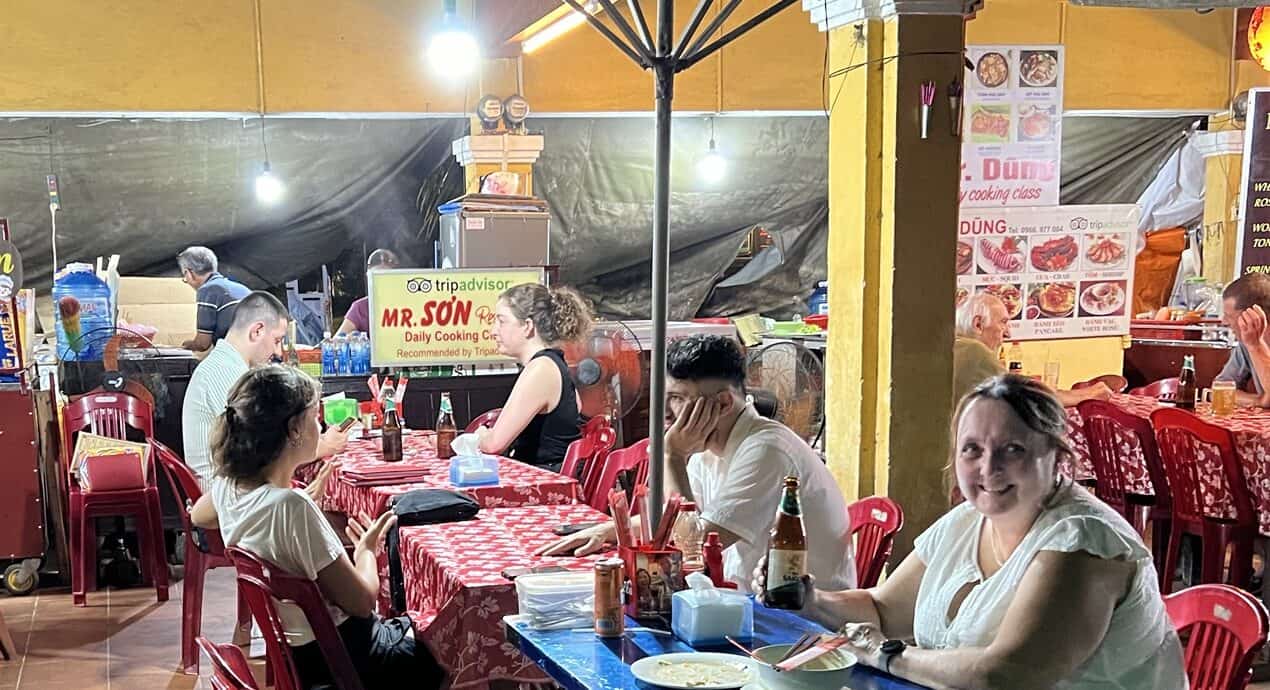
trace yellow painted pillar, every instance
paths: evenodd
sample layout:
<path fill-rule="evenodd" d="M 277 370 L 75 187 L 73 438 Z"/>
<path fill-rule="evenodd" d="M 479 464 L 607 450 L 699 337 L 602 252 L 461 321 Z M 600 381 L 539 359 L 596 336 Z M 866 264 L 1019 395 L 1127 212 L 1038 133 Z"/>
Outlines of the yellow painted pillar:
<path fill-rule="evenodd" d="M 906 510 L 906 526 L 896 545 L 897 559 L 910 551 L 912 539 L 947 509 L 943 470 L 947 462 L 951 390 L 956 222 L 958 217 L 960 142 L 950 131 L 947 91 L 949 80 L 963 75 L 964 22 L 961 16 L 912 15 L 833 29 L 830 38 L 830 137 L 829 174 L 830 226 L 828 268 L 834 327 L 830 332 L 827 357 L 828 464 L 849 499 L 875 494 L 893 496 Z M 920 137 L 920 87 L 924 81 L 935 81 L 938 89 L 926 140 Z"/>
<path fill-rule="evenodd" d="M 1242 173 L 1243 131 L 1232 128 L 1221 131 L 1214 131 L 1196 135 L 1195 143 L 1205 160 L 1205 180 L 1203 275 L 1209 281 L 1226 284 L 1234 278 L 1237 268 L 1235 263 L 1238 240 L 1237 209 Z"/>

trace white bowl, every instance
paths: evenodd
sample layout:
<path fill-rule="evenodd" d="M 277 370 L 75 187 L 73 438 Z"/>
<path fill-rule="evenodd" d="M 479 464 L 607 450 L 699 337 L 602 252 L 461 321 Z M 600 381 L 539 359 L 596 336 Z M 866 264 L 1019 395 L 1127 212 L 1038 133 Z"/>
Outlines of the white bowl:
<path fill-rule="evenodd" d="M 858 662 L 855 655 L 843 649 L 836 649 L 793 671 L 783 672 L 776 670 L 772 665 L 781 659 L 792 645 L 784 644 L 762 647 L 754 651 L 762 684 L 770 690 L 840 690 L 845 684 L 850 673 L 850 668 Z"/>

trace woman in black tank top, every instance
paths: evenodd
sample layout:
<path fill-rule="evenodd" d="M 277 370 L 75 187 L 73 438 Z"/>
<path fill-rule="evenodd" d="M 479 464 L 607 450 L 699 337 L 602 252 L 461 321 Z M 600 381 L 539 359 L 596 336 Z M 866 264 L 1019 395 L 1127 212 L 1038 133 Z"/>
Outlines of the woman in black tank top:
<path fill-rule="evenodd" d="M 506 455 L 525 463 L 558 470 L 570 443 L 580 437 L 581 419 L 577 393 L 559 345 L 583 338 L 590 331 L 591 317 L 587 304 L 577 292 L 567 288 L 550 289 L 536 284 L 524 284 L 509 289 L 500 296 L 491 333 L 500 353 L 515 359 L 523 369 L 493 428 L 480 429 L 480 450 L 485 453 Z"/>

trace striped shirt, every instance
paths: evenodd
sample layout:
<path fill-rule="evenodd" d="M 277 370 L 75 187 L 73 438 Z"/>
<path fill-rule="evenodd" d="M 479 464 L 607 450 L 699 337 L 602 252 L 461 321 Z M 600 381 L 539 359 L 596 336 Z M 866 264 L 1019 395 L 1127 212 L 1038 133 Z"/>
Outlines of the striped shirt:
<path fill-rule="evenodd" d="M 228 331 L 232 322 L 237 304 L 250 293 L 249 288 L 216 272 L 196 291 L 197 321 L 197 332 L 212 335 L 213 343 L 222 339 Z"/>
<path fill-rule="evenodd" d="M 226 340 L 221 339 L 209 354 L 196 368 L 190 379 L 183 402 L 182 419 L 182 430 L 186 465 L 206 484 L 213 474 L 210 441 L 212 427 L 216 420 L 225 410 L 230 390 L 238 380 L 250 367 L 241 354 Z"/>

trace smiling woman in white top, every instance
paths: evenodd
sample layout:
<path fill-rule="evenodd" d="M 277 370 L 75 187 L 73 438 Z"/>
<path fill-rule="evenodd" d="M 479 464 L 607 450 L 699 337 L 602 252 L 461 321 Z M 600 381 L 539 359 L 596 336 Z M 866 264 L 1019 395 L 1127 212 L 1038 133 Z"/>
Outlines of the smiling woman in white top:
<path fill-rule="evenodd" d="M 225 410 L 213 429 L 212 442 L 216 471 L 209 490 L 190 511 L 194 525 L 219 529 L 225 545 L 241 547 L 289 573 L 315 580 L 366 689 L 395 687 L 401 678 L 412 678 L 422 687 L 439 687 L 444 676 L 429 652 L 411 636 L 409 618 L 382 620 L 373 612 L 380 588 L 376 554 L 395 519 L 390 511 L 366 528 L 350 517 L 348 533 L 354 544 L 352 559 L 346 554 L 339 537 L 309 494 L 290 487 L 295 468 L 314 460 L 319 444 L 318 387 L 312 379 L 296 369 L 274 365 L 247 371 L 231 389 Z M 311 628 L 299 608 L 288 602 L 275 602 L 305 688 L 331 682 Z M 317 481 L 324 484 L 330 472 L 328 464 Z"/>
<path fill-rule="evenodd" d="M 1119 514 L 1057 473 L 1057 462 L 1069 454 L 1064 409 L 1041 384 L 1017 376 L 1000 376 L 982 384 L 963 399 L 954 422 L 953 469 L 965 500 L 916 539 L 916 548 L 879 588 L 846 592 L 810 591 L 806 612 L 827 626 L 844 628 L 862 662 L 931 688 L 1037 688 L 1179 690 L 1186 687 L 1180 642 L 1164 608 L 1150 554 L 1136 532 Z M 916 640 L 916 648 L 901 641 Z"/>

